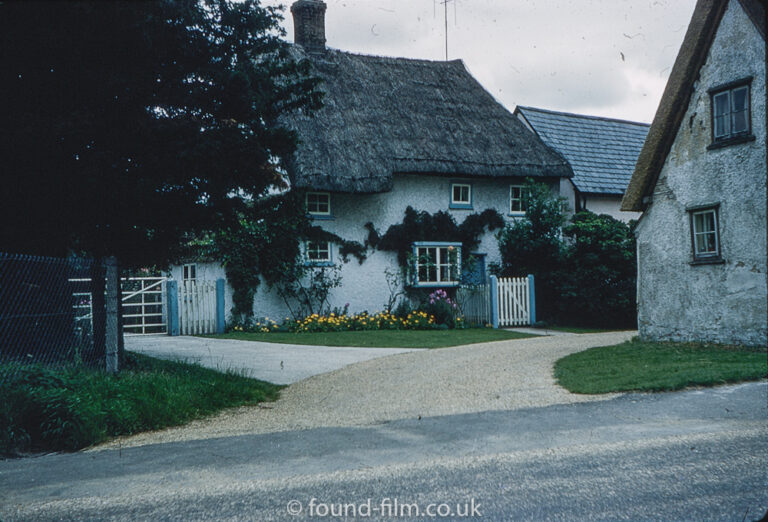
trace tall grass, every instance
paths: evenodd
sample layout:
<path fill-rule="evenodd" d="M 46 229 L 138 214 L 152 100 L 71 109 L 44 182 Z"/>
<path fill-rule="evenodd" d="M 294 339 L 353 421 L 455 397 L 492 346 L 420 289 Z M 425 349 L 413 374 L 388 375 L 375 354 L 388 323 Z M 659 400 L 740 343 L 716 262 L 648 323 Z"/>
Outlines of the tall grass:
<path fill-rule="evenodd" d="M 11 380 L 0 386 L 0 453 L 7 454 L 23 451 L 58 450 L 75 450 L 104 441 L 112 437 L 177 425 L 212 414 L 225 408 L 277 399 L 281 387 L 233 373 L 221 373 L 191 364 L 160 360 L 136 354 L 128 354 L 124 370 L 113 376 L 100 371 L 82 367 L 48 368 L 37 365 L 26 366 Z"/>

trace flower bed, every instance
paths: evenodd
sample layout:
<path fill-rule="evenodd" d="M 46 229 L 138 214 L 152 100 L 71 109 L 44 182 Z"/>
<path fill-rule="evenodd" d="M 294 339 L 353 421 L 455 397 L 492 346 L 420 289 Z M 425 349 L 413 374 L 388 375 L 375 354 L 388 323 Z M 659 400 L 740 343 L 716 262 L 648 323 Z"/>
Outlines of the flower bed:
<path fill-rule="evenodd" d="M 446 329 L 446 325 L 438 323 L 433 315 L 423 311 L 413 311 L 403 318 L 390 313 L 384 312 L 373 314 L 363 313 L 352 315 L 338 315 L 334 313 L 327 315 L 313 314 L 301 320 L 293 320 L 286 318 L 285 322 L 281 325 L 270 319 L 255 322 L 250 325 L 235 325 L 230 328 L 231 331 L 257 333 L 284 332 L 298 333 L 303 332 L 330 332 L 376 330 L 417 330 Z M 459 316 L 455 321 L 455 328 L 463 327 L 463 319 Z"/>

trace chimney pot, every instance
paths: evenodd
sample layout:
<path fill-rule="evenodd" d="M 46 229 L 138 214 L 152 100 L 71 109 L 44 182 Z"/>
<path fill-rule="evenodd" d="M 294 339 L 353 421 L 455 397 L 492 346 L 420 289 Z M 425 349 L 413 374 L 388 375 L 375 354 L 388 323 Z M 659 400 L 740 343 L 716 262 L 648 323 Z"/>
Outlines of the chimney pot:
<path fill-rule="evenodd" d="M 292 4 L 291 11 L 294 21 L 294 39 L 295 43 L 301 46 L 308 52 L 324 52 L 326 42 L 325 35 L 325 17 L 326 5 L 324 1 L 320 0 L 298 0 Z"/>

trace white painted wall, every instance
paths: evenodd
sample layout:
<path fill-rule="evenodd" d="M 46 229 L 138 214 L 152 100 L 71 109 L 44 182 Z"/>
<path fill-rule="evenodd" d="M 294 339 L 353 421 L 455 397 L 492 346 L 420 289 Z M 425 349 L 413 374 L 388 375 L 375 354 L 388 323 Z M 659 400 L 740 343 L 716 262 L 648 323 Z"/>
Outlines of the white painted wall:
<path fill-rule="evenodd" d="M 589 194 L 584 197 L 586 209 L 596 214 L 606 214 L 616 219 L 626 223 L 633 219 L 636 220 L 640 218 L 641 212 L 629 212 L 620 210 L 622 196 L 606 195 L 595 195 Z"/>
<path fill-rule="evenodd" d="M 407 206 L 433 213 L 441 210 L 448 211 L 459 224 L 470 214 L 494 207 L 509 222 L 515 218 L 509 215 L 509 185 L 525 184 L 524 180 L 506 179 L 477 179 L 457 177 L 414 175 L 394 175 L 392 192 L 376 194 L 331 194 L 331 219 L 315 219 L 315 224 L 347 240 L 364 243 L 369 234 L 364 225 L 371 221 L 382 236 L 391 225 L 402 223 Z M 399 270 L 396 253 L 369 249 L 367 259 L 361 264 L 351 255 L 347 263 L 342 262 L 336 245 L 332 245 L 332 261 L 342 265 L 342 286 L 331 292 L 331 306 L 341 308 L 348 303 L 350 313 L 366 311 L 373 313 L 383 309 L 390 295 L 385 275 L 385 269 Z M 288 308 L 279 296 L 265 284 L 261 284 L 254 301 L 254 317 L 259 318 L 269 317 L 280 322 L 290 315 Z M 473 208 L 469 210 L 449 209 L 451 182 L 472 184 Z M 485 233 L 476 252 L 486 254 L 486 264 L 500 261 L 496 232 Z M 226 278 L 224 267 L 216 263 L 198 263 L 198 279 Z M 232 289 L 227 283 L 225 297 L 227 320 L 231 319 Z M 560 190 L 560 181 L 555 178 L 547 180 L 555 194 Z M 181 281 L 181 266 L 171 268 L 172 277 Z"/>

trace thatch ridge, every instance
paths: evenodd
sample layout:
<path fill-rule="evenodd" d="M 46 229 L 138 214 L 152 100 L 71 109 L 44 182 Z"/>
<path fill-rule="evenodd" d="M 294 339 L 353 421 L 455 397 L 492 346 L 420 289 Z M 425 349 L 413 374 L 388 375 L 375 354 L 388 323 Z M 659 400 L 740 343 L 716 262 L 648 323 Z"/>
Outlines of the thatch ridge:
<path fill-rule="evenodd" d="M 394 173 L 417 173 L 475 177 L 572 177 L 572 172 L 565 159 L 532 134 L 471 76 L 461 60 L 435 61 L 356 54 L 330 49 L 323 53 L 310 55 L 314 73 L 323 78 L 324 106 L 313 116 L 295 115 L 286 123 L 297 131 L 300 139 L 298 150 L 287 166 L 294 186 L 347 193 L 371 193 L 391 190 Z"/>
<path fill-rule="evenodd" d="M 645 207 L 643 200 L 653 189 L 687 110 L 694 90 L 693 86 L 706 59 L 720 23 L 730 0 L 698 0 L 694 12 L 659 105 L 627 190 L 623 199 L 621 209 L 625 211 L 642 211 Z M 758 0 L 738 0 L 755 24 L 761 35 L 765 38 L 764 8 Z M 758 23 L 755 19 L 762 19 L 762 23 Z"/>

